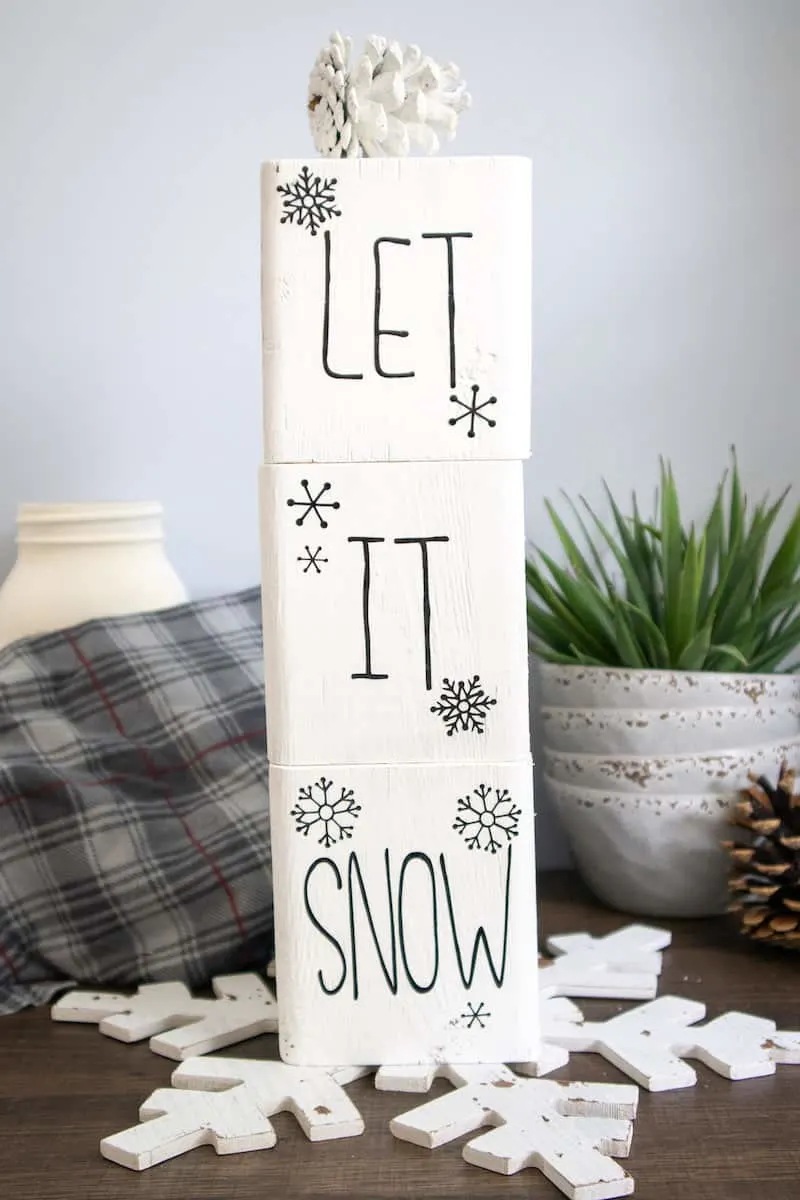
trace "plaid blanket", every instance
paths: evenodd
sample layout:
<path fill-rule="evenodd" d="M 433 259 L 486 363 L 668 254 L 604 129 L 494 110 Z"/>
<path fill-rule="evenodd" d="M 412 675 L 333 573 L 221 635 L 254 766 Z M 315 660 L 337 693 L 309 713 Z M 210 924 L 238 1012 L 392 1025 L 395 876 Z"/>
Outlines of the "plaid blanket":
<path fill-rule="evenodd" d="M 0 1014 L 45 1002 L 71 982 L 110 986 L 173 979 L 198 987 L 215 974 L 264 965 L 271 950 L 272 912 L 268 820 L 266 749 L 259 591 L 252 590 L 151 613 L 97 621 L 15 643 L 0 652 Z"/>

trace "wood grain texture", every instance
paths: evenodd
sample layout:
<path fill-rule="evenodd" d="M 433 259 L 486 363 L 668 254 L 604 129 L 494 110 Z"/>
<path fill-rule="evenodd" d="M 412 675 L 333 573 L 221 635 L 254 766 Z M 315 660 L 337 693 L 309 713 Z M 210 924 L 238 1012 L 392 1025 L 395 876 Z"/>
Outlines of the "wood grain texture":
<path fill-rule="evenodd" d="M 359 1139 L 310 1145 L 292 1116 L 275 1117 L 279 1144 L 270 1152 L 219 1159 L 207 1146 L 136 1177 L 100 1158 L 100 1138 L 135 1123 L 139 1105 L 156 1088 L 168 1086 L 173 1065 L 141 1045 L 127 1045 L 99 1037 L 94 1027 L 54 1024 L 44 1008 L 0 1019 L 0 1174 L 4 1193 L 15 1200 L 115 1200 L 135 1194 L 137 1200 L 262 1200 L 265 1195 L 311 1200 L 333 1196 L 373 1200 L 413 1197 L 522 1197 L 553 1200 L 559 1193 L 531 1170 L 504 1180 L 464 1163 L 459 1142 L 430 1152 L 395 1140 L 387 1129 L 389 1121 L 409 1107 L 407 1096 L 377 1091 L 369 1078 L 353 1083 L 347 1091 L 365 1119 L 366 1131 Z M 631 1153 L 624 1166 L 634 1175 L 638 1200 L 764 1200 L 795 1200 L 800 1172 L 800 1147 L 794 1134 L 800 1120 L 800 1088 L 794 1068 L 779 1069 L 775 1076 L 732 1083 L 698 1065 L 699 1086 L 685 1091 L 641 1095 Z M 742 943 L 724 920 L 669 922 L 675 938 L 664 954 L 661 989 L 705 1002 L 710 1018 L 733 1008 L 774 1019 L 781 1029 L 797 1028 L 800 1020 L 799 958 Z M 539 914 L 541 937 L 581 930 L 603 935 L 619 927 L 626 918 L 599 906 L 570 873 L 541 876 Z M 593 1055 L 578 1055 L 557 1077 L 620 1083 L 629 1082 L 609 1064 Z M 277 1037 L 267 1035 L 237 1048 L 237 1057 L 277 1056 Z M 591 1019 L 603 1019 L 628 1007 L 620 1002 L 581 1001 Z M 444 1095 L 451 1085 L 437 1081 L 429 1096 Z"/>
<path fill-rule="evenodd" d="M 265 164 L 262 170 L 262 283 L 265 462 L 321 462 L 526 458 L 530 447 L 531 264 L 531 162 L 523 158 L 461 157 L 430 159 L 284 160 Z M 471 418 L 473 386 L 481 409 Z"/>

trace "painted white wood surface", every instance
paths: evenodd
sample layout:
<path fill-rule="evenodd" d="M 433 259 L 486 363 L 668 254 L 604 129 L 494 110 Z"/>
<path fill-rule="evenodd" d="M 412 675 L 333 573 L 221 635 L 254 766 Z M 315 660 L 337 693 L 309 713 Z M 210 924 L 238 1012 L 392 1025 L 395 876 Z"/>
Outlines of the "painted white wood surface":
<path fill-rule="evenodd" d="M 520 463 L 395 463 L 263 467 L 261 481 L 265 671 L 270 760 L 276 764 L 504 761 L 530 756 L 524 565 L 525 545 L 522 470 Z M 306 494 L 336 508 L 311 509 Z"/>
<path fill-rule="evenodd" d="M 166 1088 L 156 1089 L 139 1109 L 140 1124 L 101 1139 L 100 1152 L 108 1160 L 136 1171 L 142 1171 L 204 1145 L 211 1145 L 217 1154 L 230 1154 L 272 1148 L 278 1140 L 271 1122 L 260 1110 L 246 1088 L 240 1086 L 223 1093 L 201 1093 L 181 1092 Z"/>
<path fill-rule="evenodd" d="M 663 956 L 655 946 L 670 945 L 672 935 L 669 931 L 641 925 L 629 925 L 607 935 L 595 937 L 586 933 L 574 933 L 549 937 L 546 942 L 547 949 L 558 958 L 539 957 L 538 980 L 542 1014 L 574 1021 L 583 1021 L 583 1015 L 575 1004 L 558 1010 L 559 997 L 621 999 L 648 999 L 656 997 Z M 267 978 L 275 978 L 276 972 L 274 958 L 266 967 Z"/>
<path fill-rule="evenodd" d="M 548 995 L 546 991 L 541 985 L 542 973 L 540 969 L 539 974 L 539 1027 L 543 1028 L 545 1023 L 564 1022 L 579 1024 L 584 1022 L 584 1015 L 580 1008 L 565 997 Z M 541 1038 L 536 1058 L 537 1069 L 535 1073 L 537 1077 L 546 1076 L 566 1065 L 569 1061 L 569 1050 Z"/>
<path fill-rule="evenodd" d="M 435 1078 L 462 1076 L 474 1068 L 470 1064 L 450 1063 L 442 1060 L 437 1062 L 406 1065 L 393 1064 L 381 1066 L 376 1072 L 375 1085 L 378 1090 L 416 1092 L 428 1092 Z M 542 999 L 540 1006 L 540 1024 L 570 1022 L 578 1024 L 584 1022 L 584 1016 L 580 1009 L 567 999 L 561 998 Z M 539 1046 L 535 1073 L 531 1063 L 526 1064 L 526 1074 L 542 1077 L 566 1065 L 569 1061 L 569 1051 L 553 1043 L 542 1041 Z M 505 1079 L 509 1070 L 507 1066 L 497 1066 L 497 1071 L 506 1073 L 497 1076 Z M 485 1070 L 485 1065 L 475 1069 Z"/>
<path fill-rule="evenodd" d="M 649 1091 L 660 1091 L 691 1087 L 697 1082 L 696 1072 L 684 1059 L 696 1059 L 717 1073 L 733 1081 L 775 1074 L 776 1062 L 800 1063 L 800 1032 L 778 1032 L 775 1021 L 738 1012 L 726 1013 L 701 1026 L 693 1024 L 705 1018 L 706 1010 L 702 1003 L 674 996 L 663 996 L 602 1022 L 585 1022 L 581 1025 L 555 1020 L 543 1021 L 543 1037 L 569 1051 L 598 1053 Z M 518 1065 L 516 1069 L 524 1074 L 538 1074 L 536 1063 Z"/>
<path fill-rule="evenodd" d="M 280 1047 L 284 1061 L 317 1064 L 516 1060 L 532 1058 L 539 1045 L 532 784 L 530 763 L 423 765 L 270 768 L 277 972 L 281 1000 Z"/>
<path fill-rule="evenodd" d="M 540 959 L 539 983 L 542 996 L 555 996 L 636 999 L 649 999 L 656 996 L 662 964 L 661 950 L 671 943 L 671 932 L 659 928 L 631 923 L 605 936 L 593 937 L 586 932 L 549 937 L 546 944 L 549 951 L 558 957 L 551 960 Z"/>
<path fill-rule="evenodd" d="M 397 1117 L 389 1125 L 395 1137 L 432 1149 L 489 1125 L 497 1127 L 465 1144 L 463 1158 L 475 1165 L 509 1176 L 527 1167 L 537 1168 L 571 1200 L 607 1200 L 634 1192 L 634 1179 L 610 1157 L 626 1157 L 630 1150 L 639 1092 L 634 1086 L 523 1080 L 504 1067 L 497 1065 L 442 1066 L 436 1073 L 454 1083 L 456 1090 Z M 392 1074 L 381 1070 L 376 1081 L 385 1090 L 391 1090 Z M 400 1081 L 407 1086 L 409 1077 Z"/>
<path fill-rule="evenodd" d="M 211 984 L 217 999 L 195 998 L 184 984 L 177 982 L 142 985 L 133 996 L 101 992 L 69 991 L 51 1007 L 51 1018 L 55 1021 L 97 1023 L 102 1034 L 126 1042 L 136 1042 L 149 1038 L 150 1050 L 176 1060 L 207 1053 L 262 1034 L 276 1032 L 278 1025 L 277 1001 L 271 989 L 254 972 L 214 977 Z"/>
<path fill-rule="evenodd" d="M 281 160 L 262 167 L 262 285 L 265 460 L 276 462 L 483 459 L 528 457 L 530 428 L 531 260 L 531 163 L 523 158 L 460 157 L 428 159 Z M 474 386 L 480 407 L 474 420 L 462 405 L 470 405 Z"/>
<path fill-rule="evenodd" d="M 767 1050 L 773 1062 L 778 1064 L 793 1065 L 800 1065 L 800 1031 L 774 1031 L 766 1040 L 764 1046 Z"/>
<path fill-rule="evenodd" d="M 330 1070 L 289 1067 L 282 1063 L 249 1060 L 203 1058 L 186 1060 L 172 1075 L 173 1088 L 157 1089 L 140 1108 L 140 1124 L 103 1139 L 100 1145 L 102 1156 L 138 1172 L 205 1144 L 211 1144 L 219 1155 L 272 1148 L 278 1138 L 269 1118 L 279 1112 L 291 1111 L 310 1141 L 359 1136 L 364 1130 L 363 1120 L 342 1087 L 367 1072 L 349 1067 Z"/>
<path fill-rule="evenodd" d="M 280 1053 L 287 1062 L 325 1064 L 528 1058 L 538 1046 L 534 885 L 522 461 L 530 452 L 530 163 L 523 159 L 458 159 L 336 162 L 289 160 L 264 165 L 262 179 L 265 454 L 261 473 L 262 585 L 278 972 L 281 983 Z"/>

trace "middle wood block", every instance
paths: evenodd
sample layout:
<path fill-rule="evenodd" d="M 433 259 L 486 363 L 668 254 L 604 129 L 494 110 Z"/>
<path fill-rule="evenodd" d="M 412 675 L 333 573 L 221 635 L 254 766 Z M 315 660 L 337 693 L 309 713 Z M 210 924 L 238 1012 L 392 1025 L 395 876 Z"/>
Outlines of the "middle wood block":
<path fill-rule="evenodd" d="M 524 561 L 525 545 L 522 466 L 521 462 L 469 462 L 265 465 L 261 469 L 261 495 L 266 705 L 270 716 L 269 757 L 277 765 L 492 761 L 523 760 L 530 754 Z"/>

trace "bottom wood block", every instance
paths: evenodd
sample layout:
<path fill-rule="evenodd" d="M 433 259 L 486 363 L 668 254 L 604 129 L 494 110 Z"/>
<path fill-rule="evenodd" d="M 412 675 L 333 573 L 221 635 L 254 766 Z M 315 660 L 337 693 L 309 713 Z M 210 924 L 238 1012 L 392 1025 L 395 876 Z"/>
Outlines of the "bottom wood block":
<path fill-rule="evenodd" d="M 530 759 L 511 763 L 425 764 L 270 768 L 280 1052 L 285 1062 L 308 1065 L 526 1061 L 539 1049 L 532 769 Z"/>

